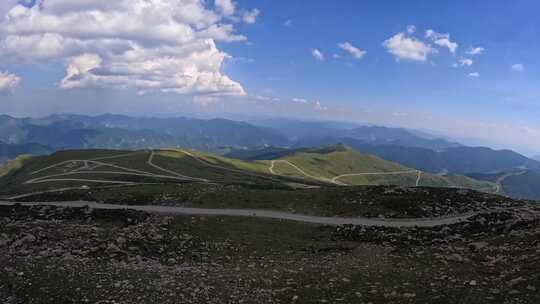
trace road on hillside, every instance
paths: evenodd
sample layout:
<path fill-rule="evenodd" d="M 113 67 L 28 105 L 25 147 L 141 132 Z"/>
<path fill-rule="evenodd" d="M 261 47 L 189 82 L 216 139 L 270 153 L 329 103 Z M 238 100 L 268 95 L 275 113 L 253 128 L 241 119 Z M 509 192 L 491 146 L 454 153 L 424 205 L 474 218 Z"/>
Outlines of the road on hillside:
<path fill-rule="evenodd" d="M 498 210 L 489 210 L 477 212 L 473 212 L 451 217 L 408 219 L 380 219 L 357 217 L 353 218 L 331 217 L 321 217 L 267 210 L 239 209 L 216 209 L 190 208 L 166 206 L 136 206 L 105 204 L 94 202 L 62 202 L 28 203 L 0 202 L 0 206 L 12 206 L 19 204 L 26 206 L 45 206 L 68 207 L 88 207 L 96 209 L 117 210 L 121 210 L 128 209 L 152 213 L 175 215 L 235 216 L 240 217 L 263 218 L 294 221 L 298 222 L 336 226 L 341 225 L 354 225 L 367 226 L 390 227 L 434 227 L 444 225 L 449 225 L 463 222 L 476 215 L 486 213 L 497 212 Z"/>
<path fill-rule="evenodd" d="M 525 174 L 527 172 L 525 169 L 524 171 L 514 172 L 510 172 L 505 174 L 497 179 L 495 183 L 495 194 L 501 194 L 503 189 L 503 185 L 502 184 L 506 178 L 513 176 L 517 176 Z"/>
<path fill-rule="evenodd" d="M 271 174 L 277 175 L 274 169 L 276 163 L 281 163 L 286 164 L 292 167 L 306 177 L 326 182 L 329 182 L 338 185 L 344 186 L 348 185 L 338 180 L 345 177 L 363 176 L 378 175 L 394 175 L 409 174 L 416 173 L 417 177 L 415 182 L 415 186 L 418 187 L 422 176 L 422 171 L 418 170 L 397 171 L 377 172 L 356 173 L 344 174 L 336 176 L 330 179 L 328 178 L 314 176 L 307 173 L 299 167 L 289 161 L 285 160 L 272 160 L 270 164 L 269 170 Z"/>
<path fill-rule="evenodd" d="M 299 167 L 289 161 L 285 160 L 272 160 L 269 169 L 270 172 L 275 175 L 279 174 L 275 173 L 274 168 L 276 163 L 281 163 L 286 164 L 292 167 L 306 177 L 325 182 L 327 182 L 339 185 L 343 185 L 343 184 L 333 180 L 322 177 L 319 177 L 311 175 L 307 173 Z"/>

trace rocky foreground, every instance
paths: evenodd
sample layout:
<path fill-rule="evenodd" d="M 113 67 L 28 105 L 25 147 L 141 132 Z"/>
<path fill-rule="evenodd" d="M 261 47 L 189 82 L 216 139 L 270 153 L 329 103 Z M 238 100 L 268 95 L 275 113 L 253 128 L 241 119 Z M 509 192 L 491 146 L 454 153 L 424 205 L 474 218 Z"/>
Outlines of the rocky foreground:
<path fill-rule="evenodd" d="M 0 303 L 297 303 L 540 303 L 540 220 L 538 207 L 529 206 L 478 215 L 466 222 L 450 226 L 404 229 L 349 226 L 336 227 L 309 225 L 290 222 L 242 218 L 168 217 L 132 211 L 13 206 L 0 208 Z"/>

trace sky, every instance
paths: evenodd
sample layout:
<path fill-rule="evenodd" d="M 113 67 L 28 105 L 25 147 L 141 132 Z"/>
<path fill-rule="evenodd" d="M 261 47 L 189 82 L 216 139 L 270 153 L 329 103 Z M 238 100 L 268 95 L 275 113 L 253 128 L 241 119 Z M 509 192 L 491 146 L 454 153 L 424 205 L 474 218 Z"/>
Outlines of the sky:
<path fill-rule="evenodd" d="M 457 138 L 467 143 L 480 143 L 499 148 L 511 148 L 530 155 L 540 153 L 540 26 L 540 1 L 454 1 L 373 1 L 181 0 L 2 0 L 0 4 L 0 112 L 16 116 L 42 116 L 54 113 L 98 114 L 107 112 L 140 115 L 179 115 L 187 113 L 212 116 L 228 113 L 262 117 L 291 117 L 338 120 L 431 130 Z"/>

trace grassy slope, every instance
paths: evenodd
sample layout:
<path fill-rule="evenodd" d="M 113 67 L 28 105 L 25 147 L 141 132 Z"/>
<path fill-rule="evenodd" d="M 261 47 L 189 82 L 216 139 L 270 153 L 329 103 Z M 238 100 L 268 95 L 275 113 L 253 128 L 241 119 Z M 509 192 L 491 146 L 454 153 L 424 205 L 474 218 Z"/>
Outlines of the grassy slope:
<path fill-rule="evenodd" d="M 60 152 L 47 156 L 33 157 L 23 164 L 13 165 L 11 169 L 5 168 L 6 176 L 0 176 L 0 182 L 2 193 L 23 193 L 68 187 L 76 187 L 84 185 L 93 186 L 103 186 L 103 184 L 81 181 L 61 181 L 33 184 L 24 184 L 29 180 L 69 172 L 75 169 L 83 168 L 84 162 L 74 160 L 91 160 L 97 158 L 105 158 L 98 161 L 152 174 L 175 176 L 172 172 L 191 177 L 208 179 L 213 182 L 225 184 L 242 184 L 274 187 L 295 181 L 294 179 L 272 176 L 268 171 L 266 164 L 262 163 L 240 161 L 189 150 L 190 156 L 179 150 L 157 150 L 153 160 L 154 164 L 171 172 L 163 171 L 151 166 L 147 163 L 151 151 L 118 151 L 96 150 L 73 150 Z M 90 173 L 61 176 L 57 178 L 94 179 L 112 181 L 141 182 L 179 182 L 172 179 L 168 179 L 121 174 Z M 128 173 L 128 171 L 110 166 L 102 166 L 92 171 L 106 171 Z M 34 174 L 31 174 L 36 171 L 58 164 L 62 164 Z M 107 158 L 112 156 L 122 156 L 117 158 Z"/>
<path fill-rule="evenodd" d="M 524 198 L 539 201 L 540 199 L 540 173 L 530 170 L 525 173 L 520 175 L 508 176 L 502 183 L 503 189 L 505 193 L 511 197 L 520 198 Z"/>
<path fill-rule="evenodd" d="M 71 150 L 54 153 L 48 156 L 40 156 L 28 158 L 24 161 L 24 165 L 17 168 L 0 177 L 0 189 L 2 193 L 22 193 L 45 190 L 53 188 L 81 186 L 81 182 L 75 182 L 49 183 L 28 185 L 24 184 L 27 180 L 41 177 L 51 175 L 64 173 L 66 169 L 72 169 L 82 165 L 79 163 L 67 163 L 62 166 L 55 167 L 41 173 L 31 174 L 37 170 L 69 160 L 81 160 L 115 156 L 131 152 L 130 151 L 104 150 Z M 85 175 L 83 178 L 95 178 L 96 176 Z M 107 176 L 108 180 L 115 177 Z"/>
<path fill-rule="evenodd" d="M 348 149 L 342 150 L 341 149 L 334 151 L 323 151 L 326 153 L 317 153 L 317 151 L 309 152 L 298 152 L 280 159 L 289 161 L 301 168 L 309 174 L 326 178 L 332 178 L 338 175 L 363 172 L 379 172 L 406 171 L 410 169 L 400 165 L 383 160 L 374 156 L 358 153 Z M 299 172 L 290 166 L 283 164 L 279 164 L 279 170 L 285 173 L 298 174 Z"/>
<path fill-rule="evenodd" d="M 300 180 L 320 183 L 322 178 L 327 184 L 333 177 L 344 174 L 379 172 L 398 172 L 414 170 L 370 155 L 358 153 L 344 146 L 332 146 L 319 149 L 303 150 L 281 158 L 294 164 L 310 175 L 321 178 L 309 178 L 288 164 L 281 162 L 275 163 L 274 171 L 280 176 L 274 176 L 268 171 L 272 161 L 245 161 L 218 156 L 191 150 L 157 150 L 153 160 L 154 164 L 183 175 L 208 179 L 214 182 L 226 184 L 275 185 Z M 133 153 L 129 156 L 102 160 L 104 162 L 151 173 L 171 175 L 147 164 L 150 151 L 142 151 L 135 153 L 128 151 L 87 150 L 75 150 L 55 153 L 49 156 L 35 157 L 12 167 L 18 169 L 5 176 L 0 178 L 0 183 L 7 189 L 17 189 L 13 192 L 37 191 L 51 188 L 81 186 L 81 182 L 61 182 L 20 186 L 29 179 L 54 174 L 62 173 L 77 166 L 82 166 L 82 162 L 64 165 L 30 176 L 33 171 L 68 160 L 81 160 L 122 155 L 128 153 Z M 416 171 L 404 174 L 352 176 L 340 178 L 339 181 L 352 185 L 391 185 L 414 186 L 417 178 Z M 487 191 L 493 188 L 489 182 L 482 182 L 459 176 L 444 177 L 423 173 L 420 186 L 451 187 L 467 187 Z M 85 174 L 72 176 L 76 178 L 90 178 L 112 180 L 121 180 L 137 182 L 164 182 L 150 178 L 132 177 L 124 175 L 101 175 Z M 119 169 L 102 167 L 102 170 L 123 171 Z"/>
<path fill-rule="evenodd" d="M 282 158 L 279 160 L 285 160 L 290 162 L 297 166 L 310 175 L 327 179 L 331 179 L 338 175 L 359 173 L 382 172 L 398 172 L 415 170 L 368 154 L 362 154 L 343 146 L 336 146 L 332 149 L 329 147 L 323 149 L 319 149 L 300 151 Z M 489 191 L 495 188 L 488 182 L 479 181 L 459 175 L 445 176 L 440 176 L 427 173 L 422 173 L 420 184 L 421 186 L 444 187 L 461 187 Z M 418 173 L 412 172 L 406 174 L 349 176 L 340 178 L 339 181 L 352 185 L 394 185 L 415 186 Z M 305 177 L 300 171 L 285 163 L 277 162 L 274 169 L 278 174 L 282 174 L 288 176 Z"/>
<path fill-rule="evenodd" d="M 494 183 L 489 181 L 477 180 L 466 176 L 460 175 L 445 175 L 444 177 L 452 183 L 460 187 L 474 189 L 485 192 L 493 192 L 496 188 Z"/>
<path fill-rule="evenodd" d="M 24 155 L 20 155 L 22 156 L 19 156 L 15 159 L 8 162 L 4 165 L 0 167 L 0 177 L 4 176 L 8 174 L 13 171 L 20 169 L 25 163 L 31 159 L 31 156 Z"/>
<path fill-rule="evenodd" d="M 178 159 L 194 159 L 182 151 L 185 151 L 211 165 L 232 169 L 236 169 L 254 172 L 263 173 L 269 173 L 268 168 L 265 162 L 258 162 L 244 161 L 220 156 L 206 153 L 194 150 L 163 150 L 158 153 L 161 156 Z"/>

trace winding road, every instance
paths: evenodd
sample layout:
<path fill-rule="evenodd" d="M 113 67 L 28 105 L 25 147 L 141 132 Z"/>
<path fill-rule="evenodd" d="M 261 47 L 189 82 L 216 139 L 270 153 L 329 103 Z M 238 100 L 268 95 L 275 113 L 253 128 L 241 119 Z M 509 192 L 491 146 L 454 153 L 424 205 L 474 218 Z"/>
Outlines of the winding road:
<path fill-rule="evenodd" d="M 147 164 L 152 167 L 159 170 L 187 180 L 197 181 L 204 182 L 209 182 L 209 180 L 207 179 L 192 177 L 184 175 L 161 167 L 153 163 L 153 159 L 155 155 L 155 151 L 151 149 L 150 155 L 147 161 Z"/>
<path fill-rule="evenodd" d="M 497 179 L 495 183 L 495 194 L 502 194 L 502 190 L 503 186 L 502 184 L 506 178 L 513 176 L 517 176 L 525 174 L 527 172 L 525 169 L 524 171 L 514 172 L 510 172 L 505 174 Z"/>
<path fill-rule="evenodd" d="M 76 159 L 63 161 L 40 169 L 30 173 L 30 175 L 35 175 L 64 165 L 82 163 L 82 165 L 68 172 L 47 175 L 34 178 L 26 181 L 25 184 L 35 184 L 51 182 L 81 182 L 111 184 L 137 184 L 132 182 L 105 179 L 81 178 L 74 178 L 69 176 L 78 175 L 93 174 L 137 176 L 169 179 L 183 181 L 191 181 L 208 183 L 212 181 L 207 179 L 188 176 L 162 167 L 153 162 L 157 152 L 153 150 L 148 150 L 149 155 L 147 161 L 147 165 L 167 174 L 159 174 L 120 166 L 112 163 L 102 161 L 106 160 L 120 158 L 142 153 L 144 152 L 135 152 L 104 157 L 88 159 Z M 353 176 L 374 175 L 386 175 L 418 173 L 418 177 L 416 180 L 416 186 L 418 186 L 421 178 L 421 171 L 416 170 L 389 172 L 356 173 L 340 175 L 332 178 L 328 178 L 311 175 L 298 166 L 286 160 L 271 160 L 269 168 L 270 173 L 274 175 L 278 175 L 274 169 L 277 163 L 283 163 L 295 169 L 302 175 L 308 178 L 324 182 L 342 186 L 349 185 L 338 180 L 341 178 Z M 227 167 L 216 165 L 202 159 L 187 151 L 178 149 L 170 151 L 183 153 L 206 166 L 229 171 L 236 172 L 273 180 L 274 179 L 266 175 L 261 175 Z M 119 170 L 121 171 L 105 170 L 95 170 L 101 167 L 106 167 Z"/>
<path fill-rule="evenodd" d="M 275 173 L 274 168 L 276 163 L 283 163 L 288 165 L 292 167 L 303 175 L 309 178 L 321 181 L 328 182 L 340 185 L 344 185 L 343 184 L 328 178 L 314 176 L 307 173 L 303 170 L 294 164 L 286 160 L 272 160 L 269 169 L 270 172 L 275 175 L 279 174 Z"/>
<path fill-rule="evenodd" d="M 404 219 L 381 219 L 357 217 L 351 218 L 310 216 L 306 215 L 267 210 L 243 209 L 215 209 L 193 208 L 162 206 L 135 206 L 108 204 L 103 204 L 95 202 L 79 202 L 18 203 L 10 202 L 0 202 L 0 206 L 14 206 L 16 203 L 24 206 L 45 206 L 68 207 L 87 207 L 96 209 L 117 210 L 125 210 L 127 209 L 157 214 L 180 215 L 222 216 L 261 218 L 284 220 L 306 223 L 337 226 L 342 225 L 376 226 L 381 227 L 432 227 L 455 224 L 463 222 L 479 214 L 495 212 L 499 210 L 488 210 L 463 214 L 457 216 L 436 218 Z"/>
<path fill-rule="evenodd" d="M 144 184 L 125 181 L 98 179 L 70 178 L 68 176 L 89 174 L 92 175 L 98 174 L 111 175 L 121 175 L 147 177 L 170 179 L 181 181 L 189 181 L 210 182 L 205 179 L 187 176 L 181 174 L 161 167 L 152 162 L 155 155 L 154 150 L 151 150 L 147 163 L 150 166 L 169 175 L 151 173 L 146 171 L 138 170 L 100 161 L 105 160 L 125 157 L 141 153 L 137 152 L 105 157 L 89 159 L 86 160 L 82 159 L 68 160 L 54 164 L 30 173 L 31 176 L 63 165 L 70 164 L 81 163 L 84 165 L 69 172 L 54 174 L 39 177 L 25 181 L 26 184 L 35 184 L 51 182 L 86 182 L 91 183 L 114 184 L 125 185 Z M 101 167 L 109 167 L 123 171 L 115 171 L 105 170 L 97 171 L 95 169 Z"/>
<path fill-rule="evenodd" d="M 358 173 L 344 174 L 336 176 L 330 179 L 328 178 L 314 176 L 307 173 L 296 165 L 286 160 L 272 160 L 269 169 L 270 173 L 277 175 L 274 169 L 276 163 L 283 163 L 288 165 L 294 168 L 303 175 L 309 178 L 332 183 L 338 185 L 344 186 L 348 185 L 338 180 L 345 177 L 361 176 L 380 175 L 391 175 L 410 174 L 417 173 L 417 177 L 415 182 L 415 186 L 418 187 L 422 176 L 422 171 L 418 170 L 397 171 L 391 172 L 376 172 Z"/>

